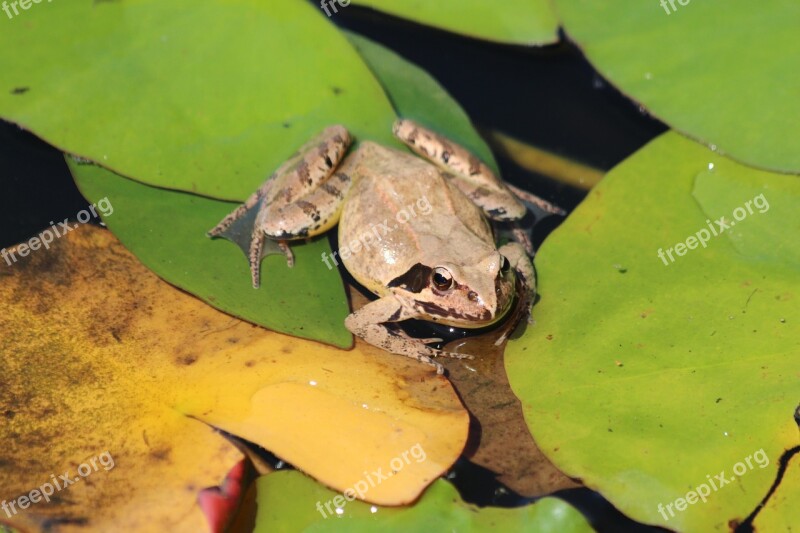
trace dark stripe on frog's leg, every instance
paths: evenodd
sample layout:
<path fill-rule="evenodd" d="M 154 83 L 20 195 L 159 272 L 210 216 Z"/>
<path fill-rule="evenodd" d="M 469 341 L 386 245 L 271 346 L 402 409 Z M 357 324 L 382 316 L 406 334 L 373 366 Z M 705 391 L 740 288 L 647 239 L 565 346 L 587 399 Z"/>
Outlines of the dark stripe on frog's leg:
<path fill-rule="evenodd" d="M 329 195 L 340 199 L 344 197 L 341 190 L 335 186 L 327 182 L 325 182 L 319 187 Z"/>
<path fill-rule="evenodd" d="M 289 240 L 293 240 L 315 236 L 323 233 L 335 225 L 338 221 L 344 199 L 352 184 L 352 180 L 348 172 L 342 171 L 337 171 L 312 191 L 285 205 L 270 204 L 267 209 L 263 220 L 260 226 L 269 237 Z M 349 157 L 341 167 L 346 170 L 348 166 Z"/>
<path fill-rule="evenodd" d="M 314 190 L 319 184 L 327 179 L 341 160 L 351 143 L 351 138 L 344 126 L 336 125 L 327 128 L 301 147 L 297 155 L 286 161 L 275 173 L 275 180 L 277 185 L 273 192 L 273 196 L 268 197 L 269 203 L 285 201 L 287 202 L 305 195 Z"/>
<path fill-rule="evenodd" d="M 479 316 L 460 313 L 455 309 L 451 308 L 446 308 L 430 302 L 415 301 L 415 307 L 423 314 L 437 316 L 441 317 L 456 318 L 467 320 L 489 321 L 492 317 L 491 312 L 487 310 Z"/>
<path fill-rule="evenodd" d="M 304 200 L 297 200 L 296 205 L 302 210 L 305 215 L 315 222 L 319 222 L 320 218 L 320 213 L 314 204 Z"/>
<path fill-rule="evenodd" d="M 444 175 L 477 205 L 481 207 L 487 217 L 497 220 L 514 220 L 522 218 L 526 211 L 525 207 L 508 189 L 503 181 L 475 156 L 463 147 L 410 120 L 397 120 L 394 125 L 393 130 L 396 137 L 405 143 L 414 151 L 445 171 Z M 484 189 L 486 193 L 481 192 L 476 194 L 479 189 Z"/>

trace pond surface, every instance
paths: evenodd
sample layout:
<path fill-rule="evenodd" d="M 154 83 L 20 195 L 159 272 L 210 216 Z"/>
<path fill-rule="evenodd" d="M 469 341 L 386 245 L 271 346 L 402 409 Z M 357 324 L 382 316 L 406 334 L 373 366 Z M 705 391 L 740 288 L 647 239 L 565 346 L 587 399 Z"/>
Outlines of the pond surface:
<path fill-rule="evenodd" d="M 500 132 L 537 147 L 601 170 L 608 170 L 667 128 L 663 124 L 642 113 L 639 108 L 600 78 L 575 46 L 568 42 L 540 49 L 526 49 L 477 41 L 417 25 L 366 9 L 350 6 L 341 10 L 331 19 L 343 28 L 360 33 L 392 49 L 431 73 L 464 108 L 478 128 L 485 133 Z M 87 203 L 77 191 L 59 151 L 11 124 L 0 122 L 0 173 L 3 185 L 0 197 L 0 248 L 14 244 L 82 210 Z M 531 191 L 571 212 L 588 192 L 524 168 L 496 151 L 503 177 L 511 183 Z M 515 506 L 526 501 L 496 482 L 492 472 L 462 460 L 449 475 L 466 500 L 485 505 Z M 619 531 L 654 531 L 628 521 L 600 496 L 586 489 L 571 489 L 561 494 L 595 519 L 598 530 Z M 533 240 L 537 246 L 559 223 L 560 217 L 552 217 L 536 227 Z"/>

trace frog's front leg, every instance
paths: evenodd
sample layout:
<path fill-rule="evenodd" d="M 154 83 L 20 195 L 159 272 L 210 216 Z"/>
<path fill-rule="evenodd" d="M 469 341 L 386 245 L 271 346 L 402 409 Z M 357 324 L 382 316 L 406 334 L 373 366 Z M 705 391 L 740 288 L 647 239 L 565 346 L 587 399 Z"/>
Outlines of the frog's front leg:
<path fill-rule="evenodd" d="M 530 318 L 530 309 L 533 303 L 536 293 L 536 283 L 535 270 L 524 246 L 517 242 L 508 242 L 497 250 L 509 261 L 510 265 L 515 271 L 520 278 L 525 292 L 525 300 L 524 304 L 526 307 L 525 311 Z"/>
<path fill-rule="evenodd" d="M 427 364 L 433 366 L 440 375 L 444 373 L 444 367 L 431 357 L 444 356 L 462 359 L 473 357 L 470 355 L 447 352 L 429 347 L 424 344 L 425 339 L 415 339 L 400 333 L 395 333 L 388 329 L 385 324 L 397 322 L 420 317 L 417 313 L 403 304 L 401 300 L 394 295 L 388 295 L 370 303 L 349 315 L 344 322 L 347 329 L 370 344 L 395 354 L 406 356 Z"/>
<path fill-rule="evenodd" d="M 444 170 L 457 188 L 481 208 L 487 217 L 493 220 L 506 221 L 522 219 L 526 212 L 526 208 L 508 188 L 500 178 L 475 156 L 465 148 L 430 130 L 412 121 L 402 119 L 395 122 L 393 129 L 395 136 L 418 154 Z"/>
<path fill-rule="evenodd" d="M 247 230 L 249 238 L 246 249 L 252 276 L 253 286 L 258 288 L 260 264 L 267 239 L 275 241 L 287 257 L 288 266 L 292 266 L 294 260 L 287 241 L 307 238 L 323 233 L 337 223 L 343 199 L 351 184 L 350 172 L 352 157 L 339 166 L 340 162 L 352 140 L 343 126 L 331 126 L 307 143 L 287 161 L 243 204 L 226 217 L 208 234 L 212 237 L 223 236 L 241 245 L 241 233 Z"/>

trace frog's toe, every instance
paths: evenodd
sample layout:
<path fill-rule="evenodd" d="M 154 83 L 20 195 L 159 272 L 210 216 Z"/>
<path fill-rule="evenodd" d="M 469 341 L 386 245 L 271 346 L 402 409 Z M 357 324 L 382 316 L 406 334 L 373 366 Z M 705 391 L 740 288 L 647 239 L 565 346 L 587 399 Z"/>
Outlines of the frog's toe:
<path fill-rule="evenodd" d="M 470 354 L 465 354 L 446 351 L 441 350 L 436 353 L 436 355 L 442 357 L 446 357 L 454 359 L 473 359 L 476 357 Z"/>
<path fill-rule="evenodd" d="M 420 338 L 414 337 L 402 330 L 398 329 L 394 334 L 405 339 L 415 343 L 428 344 L 444 342 L 442 338 Z"/>
<path fill-rule="evenodd" d="M 295 265 L 295 258 L 293 253 L 289 245 L 288 241 L 279 241 L 278 245 L 280 249 L 283 253 L 286 259 L 288 268 L 291 268 Z"/>

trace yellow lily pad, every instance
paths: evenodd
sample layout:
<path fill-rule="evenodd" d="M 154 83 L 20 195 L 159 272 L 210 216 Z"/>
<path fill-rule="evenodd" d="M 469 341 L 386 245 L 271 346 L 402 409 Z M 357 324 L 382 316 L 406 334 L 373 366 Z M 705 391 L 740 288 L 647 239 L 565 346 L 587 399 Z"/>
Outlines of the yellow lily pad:
<path fill-rule="evenodd" d="M 18 498 L 65 471 L 74 475 L 77 466 L 107 451 L 116 466 L 66 488 L 48 503 L 42 501 L 0 521 L 23 530 L 42 531 L 59 524 L 73 524 L 95 530 L 135 530 L 150 526 L 162 531 L 196 531 L 204 529 L 204 518 L 195 502 L 199 490 L 219 483 L 242 455 L 210 426 L 217 427 L 266 448 L 337 491 L 350 487 L 368 469 L 386 468 L 397 455 L 417 445 L 425 451 L 426 460 L 408 465 L 365 495 L 366 500 L 392 506 L 410 501 L 459 457 L 467 435 L 468 417 L 447 381 L 419 363 L 360 344 L 350 352 L 275 333 L 226 315 L 158 279 L 134 258 L 108 231 L 84 225 L 44 249 L 37 250 L 0 273 L 0 299 L 7 303 L 0 317 L 0 357 L 4 385 L 0 391 L 0 439 L 6 444 L 0 454 L 0 482 L 4 498 Z"/>

